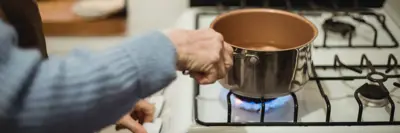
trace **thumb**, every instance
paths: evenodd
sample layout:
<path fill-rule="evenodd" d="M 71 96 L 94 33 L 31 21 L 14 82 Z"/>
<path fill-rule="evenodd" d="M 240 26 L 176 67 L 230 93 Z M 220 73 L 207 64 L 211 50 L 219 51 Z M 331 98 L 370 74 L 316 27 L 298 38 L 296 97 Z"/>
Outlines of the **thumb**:
<path fill-rule="evenodd" d="M 137 121 L 133 119 L 130 115 L 125 115 L 117 125 L 116 128 L 117 131 L 125 128 L 132 132 L 133 133 L 147 133 L 147 132 L 143 126 Z"/>

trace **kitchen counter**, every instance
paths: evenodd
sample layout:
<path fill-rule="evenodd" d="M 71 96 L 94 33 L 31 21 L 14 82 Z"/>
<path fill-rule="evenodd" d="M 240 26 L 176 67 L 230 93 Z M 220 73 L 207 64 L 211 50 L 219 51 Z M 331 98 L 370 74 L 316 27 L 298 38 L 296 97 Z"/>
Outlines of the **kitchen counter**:
<path fill-rule="evenodd" d="M 102 37 L 98 36 L 86 37 L 46 37 L 47 49 L 49 55 L 63 55 L 76 48 L 83 48 L 93 50 L 101 50 L 117 44 L 122 41 L 125 37 L 130 36 L 147 31 L 155 29 L 164 29 L 169 27 L 173 27 L 177 19 L 181 14 L 187 7 L 187 1 L 177 0 L 167 0 L 169 1 L 161 0 L 128 0 L 127 32 L 125 36 L 114 36 Z"/>

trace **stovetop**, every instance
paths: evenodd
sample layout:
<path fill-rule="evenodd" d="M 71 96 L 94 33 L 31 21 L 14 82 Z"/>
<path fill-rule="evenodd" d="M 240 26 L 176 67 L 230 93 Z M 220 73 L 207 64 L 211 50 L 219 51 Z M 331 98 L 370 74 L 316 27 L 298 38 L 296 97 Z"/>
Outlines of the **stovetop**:
<path fill-rule="evenodd" d="M 292 11 L 302 15 L 316 25 L 319 31 L 318 35 L 314 42 L 312 52 L 313 66 L 310 74 L 312 78 L 302 90 L 291 94 L 282 99 L 279 104 L 275 103 L 274 108 L 267 103 L 263 104 L 255 102 L 244 105 L 242 100 L 238 101 L 230 91 L 225 89 L 218 83 L 207 85 L 195 85 L 194 116 L 196 124 L 210 126 L 321 126 L 374 125 L 400 125 L 400 102 L 400 68 L 398 62 L 400 58 L 400 50 L 398 42 L 400 35 L 400 30 L 384 12 L 377 10 L 354 12 L 300 11 Z M 208 27 L 211 22 L 220 12 L 213 12 L 207 11 L 196 14 L 196 29 Z M 339 29 L 334 24 L 344 27 L 345 30 Z M 328 20 L 331 25 L 323 25 Z"/>

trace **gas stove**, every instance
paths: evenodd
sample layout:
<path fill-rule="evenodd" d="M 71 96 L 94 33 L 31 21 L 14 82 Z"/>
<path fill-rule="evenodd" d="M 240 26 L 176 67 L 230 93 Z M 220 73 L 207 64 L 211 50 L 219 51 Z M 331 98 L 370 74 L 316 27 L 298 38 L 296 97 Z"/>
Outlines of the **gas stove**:
<path fill-rule="evenodd" d="M 302 10 L 294 9 L 290 11 L 300 14 L 317 26 L 319 33 L 313 44 L 312 55 L 312 70 L 310 74 L 310 80 L 303 89 L 285 96 L 272 99 L 256 99 L 244 97 L 233 93 L 227 89 L 223 88 L 218 82 L 208 85 L 192 84 L 193 89 L 182 88 L 179 103 L 175 108 L 179 113 L 174 120 L 188 122 L 188 127 L 173 131 L 196 132 L 306 132 L 314 131 L 319 132 L 375 132 L 395 132 L 400 130 L 400 89 L 400 63 L 400 51 L 399 43 L 400 37 L 400 29 L 383 9 L 346 10 Z M 192 7 L 190 12 L 184 14 L 182 18 L 192 18 L 192 20 L 178 22 L 178 26 L 193 29 L 207 28 L 216 16 L 227 11 L 245 7 L 242 1 L 240 7 L 225 7 L 220 5 L 208 7 Z M 187 83 L 192 80 L 181 78 Z"/>
<path fill-rule="evenodd" d="M 400 123 L 394 119 L 396 115 L 395 108 L 400 96 L 400 92 L 396 91 L 399 86 L 400 75 L 396 73 L 399 68 L 397 58 L 400 58 L 400 54 L 392 50 L 398 50 L 399 44 L 397 40 L 393 35 L 392 30 L 398 33 L 398 29 L 388 29 L 386 15 L 377 11 L 343 12 L 300 12 L 299 13 L 315 24 L 319 30 L 319 34 L 317 38 L 314 42 L 313 57 L 314 62 L 313 71 L 311 80 L 303 90 L 297 93 L 293 93 L 289 96 L 267 101 L 263 99 L 242 100 L 228 91 L 224 100 L 227 104 L 227 109 L 221 109 L 222 116 L 227 116 L 224 118 L 218 118 L 207 114 L 206 109 L 204 112 L 199 108 L 204 101 L 198 100 L 195 101 L 195 117 L 198 117 L 197 122 L 210 126 L 233 125 L 237 126 L 260 125 L 270 126 L 275 125 L 383 125 L 395 125 Z M 284 106 L 280 104 L 289 104 L 288 99 L 293 103 L 291 111 L 289 111 L 292 118 L 289 120 L 275 120 L 278 122 L 265 122 L 271 115 L 269 109 L 276 104 Z M 254 115 L 254 110 L 258 111 L 259 118 L 257 122 L 239 123 L 234 122 L 233 110 L 237 105 L 242 110 L 247 110 L 250 114 Z M 218 13 L 199 13 L 197 16 L 198 24 L 198 28 L 206 28 Z M 219 90 L 223 93 L 228 90 L 222 88 L 217 82 L 217 85 L 211 86 L 200 86 L 196 88 L 197 92 L 196 97 L 209 97 L 208 91 L 214 89 Z M 385 111 L 386 107 L 389 111 L 380 117 L 374 111 L 381 109 Z M 346 108 L 350 110 L 344 112 L 341 108 Z M 298 97 L 301 93 L 305 93 L 302 98 Z M 277 111 L 286 116 L 290 114 Z M 308 117 L 314 117 L 320 119 L 319 121 Z M 216 114 L 214 109 L 209 114 Z M 314 115 L 316 110 L 321 115 Z M 211 116 L 210 119 L 201 117 Z M 351 113 L 355 116 L 347 116 Z M 208 96 L 201 95 L 203 92 Z M 319 100 L 321 105 L 316 104 Z M 215 94 L 219 92 L 209 92 Z M 344 115 L 339 115 L 342 113 L 347 113 Z M 236 98 L 227 98 L 232 96 Z M 313 98 L 308 100 L 309 96 Z M 279 118 L 285 118 L 280 115 Z"/>

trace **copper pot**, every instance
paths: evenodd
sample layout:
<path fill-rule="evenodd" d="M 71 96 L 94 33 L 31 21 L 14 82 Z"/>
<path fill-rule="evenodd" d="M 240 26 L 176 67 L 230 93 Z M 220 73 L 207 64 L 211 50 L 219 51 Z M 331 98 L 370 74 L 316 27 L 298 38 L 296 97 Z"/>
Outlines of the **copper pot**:
<path fill-rule="evenodd" d="M 234 93 L 242 96 L 254 98 L 273 98 L 289 94 L 301 89 L 309 79 L 309 75 L 311 63 L 311 47 L 312 41 L 317 37 L 317 28 L 311 22 L 299 15 L 284 11 L 271 9 L 240 9 L 224 13 L 219 16 L 212 22 L 211 27 L 216 31 L 222 34 L 226 42 L 230 43 L 234 49 L 233 66 L 224 79 L 219 80 L 223 87 L 230 89 Z"/>

